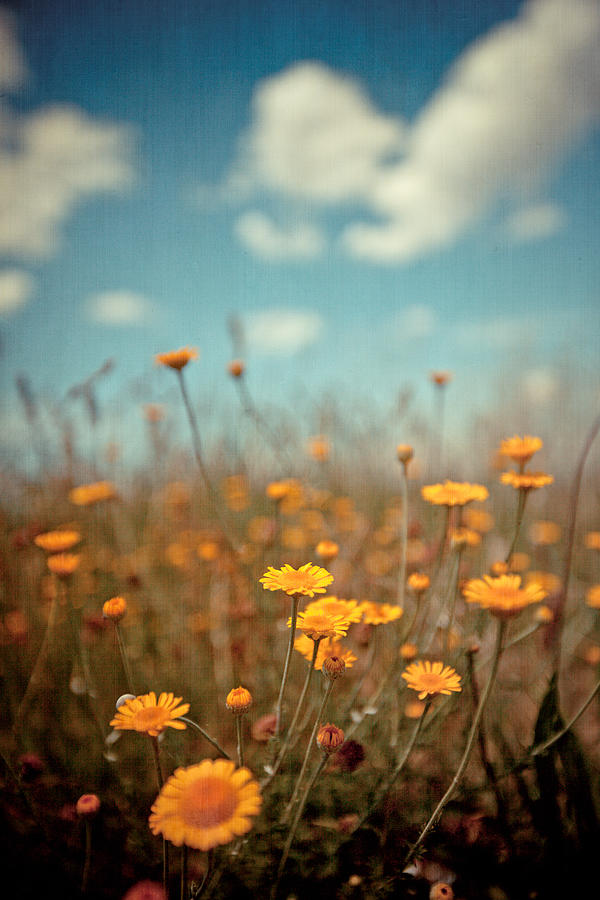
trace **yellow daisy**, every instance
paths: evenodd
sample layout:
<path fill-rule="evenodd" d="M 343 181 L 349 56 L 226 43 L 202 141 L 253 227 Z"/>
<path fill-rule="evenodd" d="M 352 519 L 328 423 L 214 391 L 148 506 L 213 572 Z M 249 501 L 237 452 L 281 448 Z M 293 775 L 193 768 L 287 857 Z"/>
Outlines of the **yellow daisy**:
<path fill-rule="evenodd" d="M 298 613 L 297 622 L 297 628 L 309 637 L 316 641 L 325 638 L 345 637 L 350 623 L 343 615 L 334 615 L 322 610 L 318 610 Z M 290 616 L 287 622 L 287 626 L 291 627 L 292 621 Z"/>
<path fill-rule="evenodd" d="M 539 437 L 535 437 L 528 435 L 522 437 L 515 435 L 514 437 L 503 439 L 499 449 L 500 454 L 507 456 L 515 462 L 522 464 L 527 463 L 536 452 L 542 448 L 543 442 Z"/>
<path fill-rule="evenodd" d="M 60 577 L 66 578 L 74 572 L 78 567 L 80 562 L 81 556 L 77 554 L 67 553 L 57 553 L 47 557 L 47 565 L 51 572 Z"/>
<path fill-rule="evenodd" d="M 50 553 L 62 553 L 71 549 L 81 540 L 81 536 L 77 531 L 71 530 L 65 530 L 63 531 L 52 531 L 37 535 L 34 539 L 34 543 L 42 549 Z"/>
<path fill-rule="evenodd" d="M 453 692 L 461 692 L 461 678 L 452 667 L 446 666 L 440 661 L 432 662 L 427 660 L 413 663 L 409 665 L 401 677 L 405 679 L 408 687 L 418 692 L 418 699 L 423 700 L 429 696 L 435 696 L 439 694 L 449 695 Z"/>
<path fill-rule="evenodd" d="M 295 570 L 291 565 L 285 564 L 280 570 L 270 566 L 267 571 L 259 580 L 263 585 L 264 589 L 273 591 L 281 590 L 290 595 L 303 595 L 312 597 L 316 594 L 325 594 L 327 586 L 333 581 L 333 576 L 325 569 L 310 562 Z"/>
<path fill-rule="evenodd" d="M 107 480 L 93 483 L 82 485 L 72 489 L 69 493 L 69 500 L 76 505 L 81 506 L 89 506 L 116 497 L 116 490 L 113 484 Z"/>
<path fill-rule="evenodd" d="M 320 671 L 326 658 L 333 657 L 342 658 L 347 668 L 351 668 L 357 659 L 356 655 L 349 649 L 336 639 L 328 638 L 320 641 L 314 668 Z M 308 662 L 312 659 L 314 647 L 314 641 L 304 634 L 300 634 L 294 641 L 294 647 Z"/>
<path fill-rule="evenodd" d="M 253 778 L 250 770 L 244 767 L 236 770 L 233 762 L 222 759 L 213 760 L 205 759 L 201 763 L 185 768 L 178 768 L 165 783 L 151 809 L 149 825 L 153 834 L 162 836 L 176 846 L 184 845 L 205 851 L 230 842 L 235 838 L 246 834 L 252 827 L 251 817 L 259 814 L 262 802 L 259 785 Z"/>
<path fill-rule="evenodd" d="M 321 611 L 333 615 L 341 615 L 350 623 L 359 623 L 363 615 L 357 600 L 347 600 L 331 595 L 314 600 L 306 606 L 305 613 Z"/>
<path fill-rule="evenodd" d="M 447 480 L 442 484 L 441 483 L 423 486 L 421 490 L 422 495 L 425 500 L 435 505 L 443 505 L 451 507 L 456 506 L 462 506 L 473 501 L 482 501 L 487 499 L 489 495 L 488 490 L 482 485 L 465 482 L 461 483 Z"/>
<path fill-rule="evenodd" d="M 173 351 L 156 354 L 155 359 L 156 364 L 166 366 L 178 371 L 184 368 L 190 361 L 198 359 L 198 352 L 196 348 L 191 348 L 186 347 Z"/>
<path fill-rule="evenodd" d="M 181 731 L 186 728 L 185 723 L 177 721 L 178 717 L 183 716 L 189 711 L 190 703 L 181 703 L 182 697 L 176 697 L 171 693 L 162 692 L 157 700 L 155 692 L 151 691 L 147 694 L 126 700 L 119 708 L 109 725 L 118 730 L 134 730 L 155 737 L 168 726 Z"/>
<path fill-rule="evenodd" d="M 517 472 L 511 470 L 501 474 L 501 482 L 511 486 L 518 490 L 527 491 L 534 489 L 538 489 L 554 482 L 554 476 L 541 472 Z"/>
<path fill-rule="evenodd" d="M 400 618 L 403 614 L 403 610 L 400 606 L 383 603 L 378 603 L 371 601 L 364 601 L 360 608 L 362 612 L 364 623 L 374 625 L 387 624 Z"/>
<path fill-rule="evenodd" d="M 463 593 L 468 602 L 478 603 L 483 609 L 488 609 L 495 615 L 502 617 L 510 617 L 516 614 L 529 605 L 542 601 L 547 597 L 548 593 L 539 583 L 533 582 L 521 588 L 521 576 L 509 574 L 496 577 L 485 575 L 480 579 L 469 580 L 463 588 Z"/>

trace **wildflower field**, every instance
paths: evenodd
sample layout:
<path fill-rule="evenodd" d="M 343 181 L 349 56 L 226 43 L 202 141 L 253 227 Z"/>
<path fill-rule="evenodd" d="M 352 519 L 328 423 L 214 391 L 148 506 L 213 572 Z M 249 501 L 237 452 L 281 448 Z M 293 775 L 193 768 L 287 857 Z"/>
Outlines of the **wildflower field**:
<path fill-rule="evenodd" d="M 425 898 L 467 900 L 591 896 L 599 831 L 600 563 L 597 421 L 568 453 L 556 453 L 557 431 L 513 433 L 508 415 L 457 447 L 445 435 L 454 389 L 451 372 L 431 373 L 432 422 L 424 427 L 402 409 L 369 439 L 351 432 L 351 421 L 323 413 L 293 433 L 254 402 L 243 361 L 233 360 L 222 380 L 241 400 L 234 433 L 207 442 L 197 396 L 198 351 L 184 348 L 156 356 L 162 375 L 174 388 L 173 409 L 146 405 L 130 429 L 147 430 L 149 463 L 129 474 L 99 449 L 94 464 L 65 448 L 64 460 L 26 474 L 13 465 L 3 471 L 0 647 L 2 694 L 0 733 L 4 878 L 19 899 L 54 896 L 146 900 L 204 898 Z M 176 408 L 186 445 L 172 440 L 169 423 Z"/>

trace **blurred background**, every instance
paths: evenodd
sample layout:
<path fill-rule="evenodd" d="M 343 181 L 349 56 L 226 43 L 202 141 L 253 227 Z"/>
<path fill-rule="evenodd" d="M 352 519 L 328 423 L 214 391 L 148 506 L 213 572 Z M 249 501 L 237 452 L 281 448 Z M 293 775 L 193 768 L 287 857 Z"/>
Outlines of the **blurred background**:
<path fill-rule="evenodd" d="M 155 353 L 191 344 L 201 350 L 190 383 L 206 434 L 220 433 L 238 405 L 225 369 L 232 356 L 244 357 L 247 382 L 259 409 L 301 422 L 304 436 L 320 431 L 339 403 L 368 430 L 378 417 L 397 425 L 396 439 L 414 440 L 436 411 L 429 371 L 446 368 L 454 372 L 445 425 L 450 447 L 481 421 L 494 421 L 500 436 L 520 429 L 546 432 L 560 420 L 563 440 L 587 425 L 600 396 L 598 367 L 600 313 L 597 300 L 600 143 L 600 5 L 594 0 L 321 0 L 232 0 L 228 3 L 144 0 L 74 4 L 67 0 L 6 3 L 0 12 L 0 320 L 2 385 L 0 446 L 10 464 L 35 468 L 41 459 L 30 436 L 32 421 L 50 462 L 67 424 L 81 447 L 117 444 L 124 465 L 138 464 L 145 456 L 143 406 L 152 401 L 170 406 L 177 385 L 152 363 Z M 456 475 L 472 474 L 463 450 L 456 457 Z M 168 425 L 173 437 L 185 424 L 177 407 Z"/>

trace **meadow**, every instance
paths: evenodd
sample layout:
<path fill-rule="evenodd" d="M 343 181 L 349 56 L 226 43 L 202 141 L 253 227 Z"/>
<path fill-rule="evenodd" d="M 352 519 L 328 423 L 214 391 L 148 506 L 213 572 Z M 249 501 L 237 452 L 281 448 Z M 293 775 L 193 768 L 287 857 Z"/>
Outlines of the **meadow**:
<path fill-rule="evenodd" d="M 13 465 L 2 471 L 0 648 L 2 691 L 0 733 L 4 877 L 23 899 L 49 896 L 154 900 L 201 898 L 419 898 L 468 900 L 586 896 L 596 877 L 600 759 L 600 524 L 597 437 L 599 418 L 577 442 L 546 420 L 544 434 L 526 426 L 516 435 L 507 408 L 455 446 L 444 433 L 452 407 L 452 375 L 431 373 L 432 421 L 413 416 L 408 395 L 400 399 L 394 420 L 365 426 L 327 403 L 297 430 L 252 398 L 243 361 L 233 360 L 223 376 L 240 395 L 238 430 L 207 447 L 194 387 L 196 352 L 184 348 L 157 356 L 185 424 L 187 445 L 173 444 L 169 408 L 148 403 L 130 426 L 146 432 L 148 463 L 119 480 L 118 447 L 99 448 L 93 463 L 76 455 L 65 431 L 62 460 L 26 474 Z M 36 410 L 25 405 L 35 443 Z"/>

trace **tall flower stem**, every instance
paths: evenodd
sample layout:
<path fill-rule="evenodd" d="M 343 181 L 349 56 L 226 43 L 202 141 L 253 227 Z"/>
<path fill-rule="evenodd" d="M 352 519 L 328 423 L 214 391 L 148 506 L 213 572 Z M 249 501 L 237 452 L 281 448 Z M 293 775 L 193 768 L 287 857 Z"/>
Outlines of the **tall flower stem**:
<path fill-rule="evenodd" d="M 81 894 L 85 895 L 87 890 L 91 865 L 92 841 L 91 823 L 89 816 L 85 818 L 85 850 L 84 865 L 82 874 L 81 889 Z"/>
<path fill-rule="evenodd" d="M 227 759 L 231 759 L 231 757 L 221 746 L 217 741 L 213 738 L 198 724 L 189 718 L 181 716 L 178 720 L 190 725 L 194 728 L 211 744 L 215 747 L 221 755 Z"/>
<path fill-rule="evenodd" d="M 181 861 L 180 884 L 180 900 L 188 900 L 187 881 L 188 859 L 188 847 L 184 844 L 181 850 Z"/>
<path fill-rule="evenodd" d="M 348 714 L 352 708 L 355 702 L 358 697 L 363 686 L 373 667 L 376 658 L 379 641 L 377 637 L 378 633 L 378 628 L 374 626 L 368 652 L 363 671 L 357 681 L 348 700 L 344 709 L 344 714 Z"/>
<path fill-rule="evenodd" d="M 509 564 L 514 552 L 516 548 L 522 525 L 525 507 L 528 494 L 528 490 L 519 489 L 519 496 L 517 506 L 514 536 L 508 552 L 505 559 L 505 563 Z"/>
<path fill-rule="evenodd" d="M 287 731 L 283 744 L 275 762 L 272 767 L 268 777 L 261 785 L 263 789 L 270 783 L 280 767 L 293 739 L 299 717 L 305 701 L 313 675 L 318 652 L 320 639 L 314 641 L 312 657 L 309 663 L 307 673 L 301 694 L 291 723 Z"/>
<path fill-rule="evenodd" d="M 403 769 L 419 737 L 423 724 L 431 705 L 432 700 L 429 697 L 422 714 L 418 720 L 403 754 L 390 775 L 386 780 L 383 787 L 377 792 L 377 796 L 357 825 L 355 830 L 363 826 L 376 810 L 395 782 Z"/>
<path fill-rule="evenodd" d="M 152 747 L 159 794 L 163 786 L 164 781 L 160 757 L 160 752 L 157 737 L 150 736 L 151 745 Z M 162 872 L 163 888 L 165 893 L 165 897 L 169 898 L 169 849 L 167 841 L 163 837 L 162 846 L 163 874 Z"/>
<path fill-rule="evenodd" d="M 207 867 L 200 885 L 193 895 L 194 900 L 200 897 L 208 886 L 212 874 L 214 862 L 214 850 L 212 849 L 207 852 Z"/>
<path fill-rule="evenodd" d="M 411 847 L 406 857 L 402 868 L 404 869 L 413 858 L 428 834 L 434 826 L 446 805 L 454 793 L 464 773 L 477 737 L 482 716 L 495 680 L 502 651 L 506 627 L 506 622 L 502 619 L 498 619 L 498 623 L 494 655 L 487 683 L 481 696 L 471 727 L 464 752 L 454 777 L 449 787 L 441 799 L 415 842 Z"/>
<path fill-rule="evenodd" d="M 529 755 L 532 757 L 542 754 L 568 733 L 580 717 L 586 710 L 600 690 L 600 681 L 598 681 L 595 686 L 582 705 L 565 726 L 553 735 L 541 743 L 533 747 Z"/>
<path fill-rule="evenodd" d="M 295 636 L 297 617 L 300 595 L 295 594 L 291 596 L 291 614 L 290 633 L 283 674 L 278 697 L 276 709 L 276 720 L 273 740 L 277 743 L 280 737 L 283 700 L 289 674 L 289 668 L 293 650 Z"/>
<path fill-rule="evenodd" d="M 203 458 L 202 448 L 197 419 L 189 397 L 184 377 L 183 370 L 177 370 L 177 374 L 183 401 L 192 434 L 192 444 L 195 458 L 209 498 L 213 513 L 220 524 L 224 538 L 232 552 L 237 556 L 238 550 L 236 543 L 230 538 L 228 527 L 219 510 L 219 500 Z"/>
<path fill-rule="evenodd" d="M 278 461 L 281 471 L 289 470 L 291 466 L 291 460 L 284 446 L 271 431 L 269 426 L 258 410 L 252 399 L 243 376 L 235 379 L 243 411 L 247 416 L 253 420 L 259 433 L 261 433 L 271 448 Z"/>
<path fill-rule="evenodd" d="M 114 623 L 116 638 L 125 676 L 128 692 L 134 695 L 138 695 L 134 687 L 134 683 L 130 666 L 120 627 L 119 622 Z"/>
<path fill-rule="evenodd" d="M 244 749 L 243 742 L 242 715 L 236 715 L 235 717 L 237 748 L 238 765 L 240 768 L 244 766 Z"/>
<path fill-rule="evenodd" d="M 407 463 L 403 461 L 401 475 L 401 496 L 402 510 L 401 533 L 401 550 L 397 602 L 398 606 L 403 609 L 405 601 L 407 563 L 408 525 L 408 488 Z M 398 645 L 399 643 L 399 629 L 396 633 Z"/>
<path fill-rule="evenodd" d="M 288 820 L 298 796 L 299 792 L 305 773 L 307 769 L 311 753 L 322 717 L 333 689 L 334 680 L 330 680 L 328 684 L 316 717 L 306 750 L 302 765 L 291 797 L 281 818 L 281 821 L 284 825 Z"/>
<path fill-rule="evenodd" d="M 445 639 L 445 651 L 448 651 L 451 638 L 451 634 L 456 610 L 456 605 L 459 592 L 460 567 L 462 556 L 462 548 L 458 548 L 456 556 L 456 565 L 453 579 L 451 579 L 449 588 L 450 594 L 450 607 L 448 615 L 448 621 Z"/>
<path fill-rule="evenodd" d="M 316 781 L 322 772 L 328 760 L 328 754 L 323 753 L 321 759 L 307 783 L 299 803 L 297 810 L 290 828 L 281 859 L 278 868 L 276 880 L 271 893 L 271 900 L 276 900 L 277 893 L 279 885 L 296 833 L 300 821 L 309 795 Z"/>

